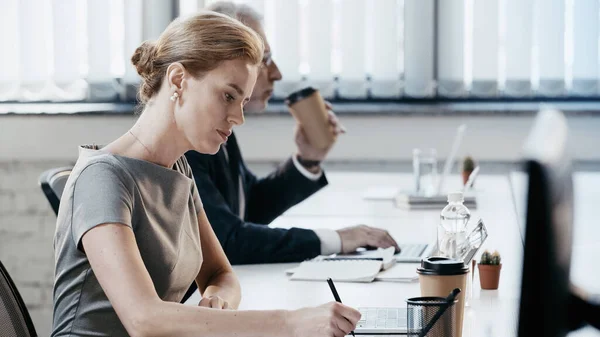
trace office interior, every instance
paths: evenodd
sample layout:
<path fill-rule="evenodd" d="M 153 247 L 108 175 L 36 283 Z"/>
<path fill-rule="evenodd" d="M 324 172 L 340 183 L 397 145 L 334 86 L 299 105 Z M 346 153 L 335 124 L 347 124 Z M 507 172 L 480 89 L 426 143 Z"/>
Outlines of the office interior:
<path fill-rule="evenodd" d="M 287 227 L 316 222 L 338 225 L 370 220 L 372 225 L 393 223 L 393 219 L 422 219 L 395 209 L 389 214 L 377 214 L 380 206 L 368 206 L 369 214 L 344 213 L 344 199 L 332 200 L 345 192 L 343 184 L 363 202 L 365 193 L 381 188 L 405 191 L 414 189 L 414 149 L 436 149 L 436 183 L 444 176 L 447 185 L 460 189 L 464 159 L 472 157 L 480 171 L 472 191 L 486 195 L 481 199 L 493 203 L 494 178 L 504 184 L 496 197 L 507 206 L 506 225 L 516 228 L 524 223 L 527 185 L 523 147 L 541 110 L 560 110 L 568 127 L 568 154 L 573 166 L 574 210 L 571 280 L 591 294 L 600 294 L 600 274 L 596 259 L 600 258 L 600 236 L 596 206 L 600 198 L 600 34 L 600 2 L 592 0 L 234 0 L 260 12 L 273 55 L 282 74 L 265 111 L 246 113 L 244 124 L 234 129 L 247 165 L 259 176 L 268 174 L 296 151 L 293 134 L 296 122 L 284 100 L 293 91 L 312 85 L 328 101 L 347 132 L 340 135 L 322 165 L 334 192 L 316 195 L 326 206 L 339 207 L 339 213 L 312 215 L 309 209 L 317 204 L 307 199 L 271 225 Z M 105 144 L 124 134 L 138 118 L 137 90 L 140 79 L 129 59 L 141 41 L 156 39 L 170 22 L 180 16 L 193 15 L 214 0 L 4 0 L 0 2 L 0 42 L 4 47 L 0 55 L 0 259 L 10 274 L 25 303 L 39 336 L 51 335 L 54 270 L 53 238 L 57 218 L 39 183 L 44 171 L 73 165 L 78 156 L 77 147 L 82 144 Z M 473 282 L 473 298 L 484 298 L 491 303 L 510 292 L 517 302 L 520 284 L 502 284 L 499 290 L 483 291 Z M 432 227 L 438 222 L 443 205 L 422 215 Z M 571 336 L 599 336 L 600 332 L 589 326 L 567 334 Z M 507 265 L 503 277 L 513 272 L 517 281 L 521 265 Z M 490 239 L 482 248 L 494 250 L 496 232 L 490 228 Z M 522 252 L 501 252 L 518 263 Z M 362 177 L 358 187 L 352 187 L 353 177 Z M 502 217 L 506 214 L 495 210 L 491 215 Z M 435 227 L 422 229 L 434 234 Z M 245 268 L 240 275 L 252 275 Z"/>

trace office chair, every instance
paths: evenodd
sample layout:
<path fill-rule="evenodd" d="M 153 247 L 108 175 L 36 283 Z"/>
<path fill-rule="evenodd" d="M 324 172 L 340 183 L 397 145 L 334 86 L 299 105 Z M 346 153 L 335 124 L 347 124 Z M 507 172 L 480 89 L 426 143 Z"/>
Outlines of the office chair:
<path fill-rule="evenodd" d="M 0 336 L 7 337 L 37 337 L 36 331 L 27 309 L 17 289 L 1 261 L 0 262 Z"/>
<path fill-rule="evenodd" d="M 45 171 L 40 175 L 39 179 L 39 183 L 42 190 L 50 204 L 56 215 L 58 215 L 60 200 L 61 196 L 67 180 L 71 172 L 72 167 L 59 167 L 61 168 L 56 168 Z"/>

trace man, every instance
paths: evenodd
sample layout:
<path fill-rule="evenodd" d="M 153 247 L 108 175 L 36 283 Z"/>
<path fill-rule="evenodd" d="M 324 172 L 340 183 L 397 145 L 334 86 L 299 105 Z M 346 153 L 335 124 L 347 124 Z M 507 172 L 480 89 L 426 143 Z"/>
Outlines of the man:
<path fill-rule="evenodd" d="M 295 133 L 297 153 L 285 162 L 274 172 L 262 179 L 257 178 L 245 165 L 234 134 L 230 136 L 227 142 L 215 156 L 206 155 L 191 151 L 185 154 L 192 169 L 207 216 L 227 256 L 232 264 L 291 262 L 301 261 L 318 255 L 354 251 L 360 247 L 399 247 L 387 231 L 361 225 L 337 230 L 309 230 L 297 228 L 285 229 L 268 227 L 270 223 L 284 212 L 327 185 L 327 180 L 319 164 L 325 157 L 330 149 L 320 150 L 310 145 L 301 127 L 297 125 Z M 245 107 L 245 111 L 259 111 L 264 110 L 273 91 L 274 82 L 280 80 L 282 76 L 276 64 L 271 58 L 270 48 L 261 24 L 262 17 L 250 7 L 229 2 L 218 2 L 211 5 L 208 9 L 234 17 L 257 32 L 265 40 L 265 57 L 251 99 Z M 344 132 L 331 110 L 329 120 L 337 134 Z"/>

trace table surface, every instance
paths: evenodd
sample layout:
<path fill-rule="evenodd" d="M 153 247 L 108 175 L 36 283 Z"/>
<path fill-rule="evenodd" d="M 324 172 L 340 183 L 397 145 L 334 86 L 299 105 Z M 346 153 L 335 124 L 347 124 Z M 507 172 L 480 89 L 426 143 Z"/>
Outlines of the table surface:
<path fill-rule="evenodd" d="M 463 336 L 514 336 L 517 322 L 523 247 L 519 226 L 522 217 L 526 177 L 518 172 L 510 175 L 481 175 L 476 183 L 477 208 L 471 210 L 471 226 L 480 218 L 485 222 L 489 236 L 481 249 L 498 250 L 502 255 L 503 266 L 498 290 L 480 290 L 477 271 L 475 275 L 470 306 L 466 308 Z M 410 187 L 412 179 L 409 174 L 349 172 L 328 172 L 329 185 L 313 196 L 288 211 L 272 223 L 272 227 L 288 228 L 292 227 L 337 229 L 356 224 L 366 224 L 387 229 L 399 243 L 434 242 L 441 209 L 437 210 L 406 210 L 396 207 L 391 200 L 365 200 L 365 193 L 376 188 L 393 188 L 404 189 Z M 295 309 L 308 306 L 314 306 L 334 300 L 326 282 L 290 281 L 284 272 L 298 263 L 233 266 L 242 286 L 243 299 L 239 309 Z M 600 293 L 600 274 L 594 266 L 594 259 L 600 256 L 600 226 L 593 226 L 593 201 L 600 200 L 600 182 L 600 174 L 577 174 L 574 178 L 577 204 L 572 276 L 575 283 L 590 291 Z M 420 295 L 418 282 L 407 283 L 375 281 L 371 283 L 335 283 L 343 303 L 355 307 L 392 307 L 405 306 L 405 299 Z M 598 332 L 588 328 L 570 334 L 570 336 L 597 336 Z M 459 176 L 452 176 L 448 181 L 448 190 L 460 188 Z M 192 306 L 198 303 L 201 296 L 197 293 L 186 302 Z"/>

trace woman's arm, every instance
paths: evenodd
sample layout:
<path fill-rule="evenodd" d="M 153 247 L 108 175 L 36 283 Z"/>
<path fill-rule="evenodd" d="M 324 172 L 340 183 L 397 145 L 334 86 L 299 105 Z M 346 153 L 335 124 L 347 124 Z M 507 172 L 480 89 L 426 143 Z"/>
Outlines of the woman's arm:
<path fill-rule="evenodd" d="M 353 329 L 360 318 L 359 312 L 334 301 L 316 308 L 309 308 L 292 311 L 275 310 L 271 311 L 249 311 L 219 310 L 163 301 L 158 296 L 141 257 L 133 232 L 129 227 L 119 224 L 103 224 L 95 227 L 85 233 L 82 240 L 84 249 L 96 277 L 128 333 L 133 337 L 192 336 L 217 337 L 215 336 L 262 337 L 288 336 L 335 337 L 344 336 Z"/>
<path fill-rule="evenodd" d="M 93 228 L 84 235 L 82 240 L 84 249 L 95 275 L 128 333 L 132 336 L 221 336 L 225 335 L 238 336 L 287 336 L 292 335 L 290 326 L 287 322 L 288 313 L 284 311 L 248 311 L 218 310 L 162 301 L 157 294 L 142 259 L 131 228 L 120 224 L 104 224 Z M 227 272 L 216 275 L 224 275 L 215 278 L 215 282 L 227 284 Z M 209 286 L 205 291 L 212 291 Z M 237 287 L 237 282 L 232 282 Z"/>
<path fill-rule="evenodd" d="M 201 209 L 198 215 L 198 223 L 202 250 L 203 258 L 203 263 L 196 280 L 199 290 L 205 300 L 218 296 L 226 302 L 228 308 L 238 309 L 241 298 L 241 291 L 239 282 L 206 216 L 204 209 Z"/>

